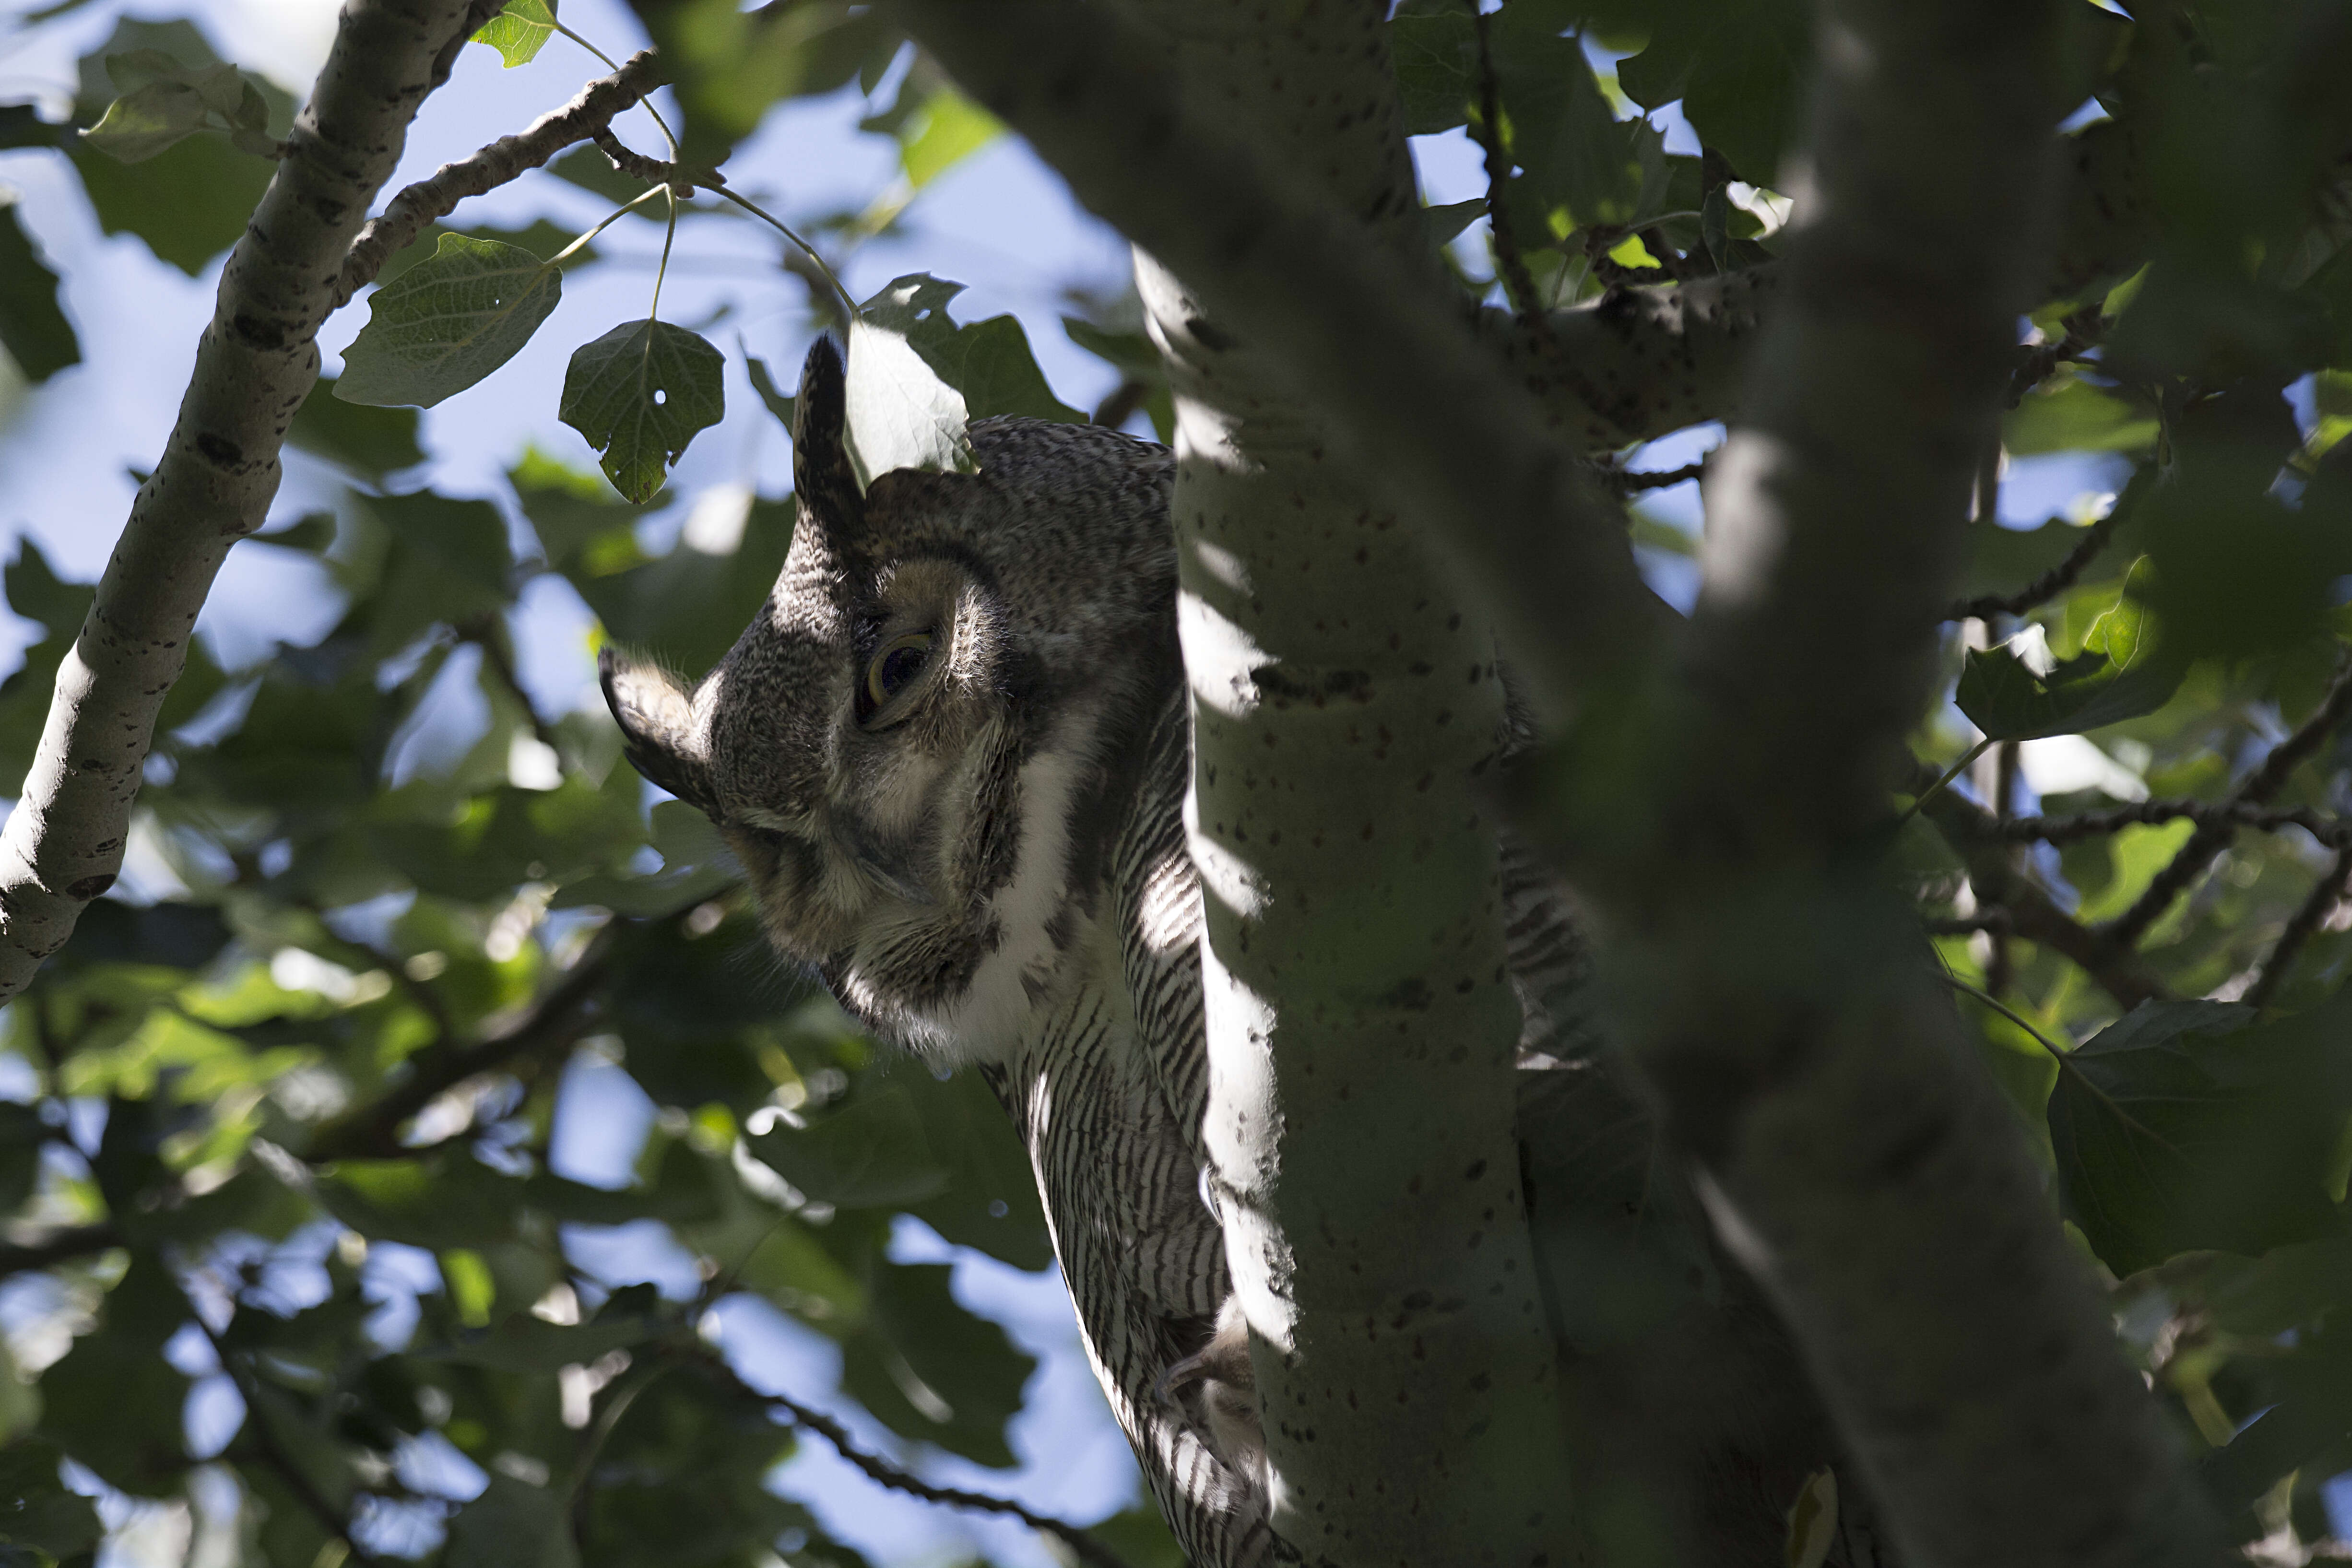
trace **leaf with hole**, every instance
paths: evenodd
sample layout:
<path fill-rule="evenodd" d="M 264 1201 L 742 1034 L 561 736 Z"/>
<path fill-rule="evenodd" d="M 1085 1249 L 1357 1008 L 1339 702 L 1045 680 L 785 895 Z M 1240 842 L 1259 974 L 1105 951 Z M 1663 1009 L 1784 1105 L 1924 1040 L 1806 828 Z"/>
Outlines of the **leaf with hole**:
<path fill-rule="evenodd" d="M 532 61 L 557 26 L 554 0 L 508 0 L 499 13 L 473 35 L 471 41 L 496 48 L 509 69 Z"/>
<path fill-rule="evenodd" d="M 518 353 L 561 299 L 561 272 L 530 251 L 499 242 L 446 233 L 431 258 L 415 266 L 372 296 L 370 320 L 346 351 L 343 373 L 336 382 L 333 395 L 345 402 L 386 406 L 409 404 L 429 407 L 484 379 Z"/>
<path fill-rule="evenodd" d="M 724 417 L 723 358 L 706 340 L 683 328 L 653 319 L 623 324 L 575 351 L 568 366 L 559 412 L 560 419 L 582 434 L 601 455 L 601 466 L 616 489 L 634 503 L 648 502 L 662 489 L 671 465 L 681 456 L 694 435 Z"/>

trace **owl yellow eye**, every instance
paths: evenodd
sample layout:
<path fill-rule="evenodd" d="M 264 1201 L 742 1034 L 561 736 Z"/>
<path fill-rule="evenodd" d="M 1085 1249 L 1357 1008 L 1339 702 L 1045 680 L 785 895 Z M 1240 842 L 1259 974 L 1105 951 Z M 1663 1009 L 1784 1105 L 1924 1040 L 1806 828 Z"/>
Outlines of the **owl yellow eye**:
<path fill-rule="evenodd" d="M 869 661 L 865 676 L 861 718 L 869 718 L 913 685 L 928 665 L 935 636 L 930 631 L 902 632 L 885 643 Z"/>

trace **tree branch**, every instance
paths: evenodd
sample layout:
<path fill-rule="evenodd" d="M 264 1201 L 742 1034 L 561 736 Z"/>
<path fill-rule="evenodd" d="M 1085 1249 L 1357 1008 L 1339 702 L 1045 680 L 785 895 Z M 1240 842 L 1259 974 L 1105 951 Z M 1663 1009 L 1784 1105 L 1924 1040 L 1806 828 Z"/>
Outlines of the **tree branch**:
<path fill-rule="evenodd" d="M 2305 808 L 2270 810 L 2246 800 L 2204 801 L 2183 799 L 2157 799 L 2066 816 L 2013 818 L 1990 827 L 1992 835 L 2016 842 L 2043 841 L 2063 844 L 2111 834 L 2126 827 L 2186 820 L 2222 832 L 2240 827 L 2274 832 L 2298 828 L 2330 848 L 2341 848 L 2352 841 L 2352 822 Z"/>
<path fill-rule="evenodd" d="M 2352 879 L 2352 843 L 2340 844 L 2329 869 L 2319 878 L 2306 898 L 2286 923 L 2259 977 L 2242 999 L 2258 1009 L 2266 1005 L 2291 973 L 2301 950 L 2345 895 L 2347 881 Z"/>
<path fill-rule="evenodd" d="M 2008 595 L 1990 594 L 1951 602 L 1942 612 L 1942 620 L 1989 619 L 2000 615 L 2021 615 L 2071 588 L 2094 559 L 2106 548 L 2120 519 L 2120 507 L 2093 525 L 2064 559 L 2021 590 Z"/>
<path fill-rule="evenodd" d="M 1478 0 L 1464 0 L 1471 14 L 1476 46 L 1480 114 L 1473 133 L 1482 149 L 1487 182 L 1486 205 L 1493 247 L 1498 271 L 1519 319 L 1538 324 L 1543 320 L 1538 291 L 1518 246 L 1514 224 L 1507 204 L 1512 165 L 1504 147 L 1498 83 L 1492 56 L 1489 17 Z"/>
<path fill-rule="evenodd" d="M 350 246 L 332 300 L 338 308 L 377 276 L 384 263 L 468 197 L 482 194 L 543 165 L 565 149 L 605 131 L 613 120 L 665 82 L 662 64 L 652 49 L 631 56 L 615 72 L 588 84 L 567 104 L 544 115 L 521 132 L 501 137 L 465 159 L 443 165 L 435 174 L 399 192 L 380 216 L 369 221 Z"/>
<path fill-rule="evenodd" d="M 2263 805 L 2276 796 L 2297 768 L 2352 711 L 2352 653 L 2346 653 L 2329 689 L 2311 716 L 2271 750 L 2261 765 L 2234 790 L 2224 805 L 2229 810 Z M 2200 825 L 2130 908 L 2103 928 L 2103 935 L 2116 941 L 2134 946 L 2229 842 L 2236 823 L 2226 817 Z"/>
<path fill-rule="evenodd" d="M 508 1026 L 478 1040 L 461 1043 L 448 1039 L 425 1049 L 410 1060 L 411 1075 L 383 1095 L 321 1126 L 306 1147 L 304 1157 L 314 1164 L 346 1158 L 389 1158 L 406 1153 L 399 1140 L 400 1128 L 440 1094 L 466 1081 L 520 1059 L 544 1056 L 569 1047 L 587 1032 L 623 922 L 615 921 L 602 929 L 562 977 Z"/>
<path fill-rule="evenodd" d="M 1948 789 L 1925 799 L 1920 810 L 1962 853 L 1976 897 L 1987 907 L 1975 923 L 1927 921 L 1931 933 L 1979 929 L 2011 934 L 2057 953 L 2080 967 L 2126 1011 L 2145 1000 L 2171 1000 L 2170 989 L 2130 945 L 2117 942 L 2072 918 L 2002 851 L 2002 844 L 2027 839 L 2021 826 L 2040 819 L 2000 821 L 1976 804 Z"/>
<path fill-rule="evenodd" d="M 1080 1562 L 1097 1568 L 1128 1568 L 1126 1561 L 1082 1528 L 1034 1511 L 1013 1500 L 929 1483 L 859 1446 L 842 1425 L 824 1413 L 787 1396 L 750 1388 L 721 1357 L 703 1352 L 698 1358 L 751 1396 L 786 1412 L 795 1424 L 819 1435 L 845 1459 L 884 1488 L 941 1506 L 1012 1517 L 1066 1545 Z"/>
<path fill-rule="evenodd" d="M 43 738 L 0 841 L 0 1000 L 16 995 L 69 936 L 83 906 L 111 886 L 120 867 L 158 710 L 183 667 L 198 612 L 230 546 L 260 526 L 280 481 L 279 454 L 289 419 L 317 381 L 316 329 L 336 304 L 335 281 L 362 218 L 400 157 L 408 124 L 471 31 L 497 9 L 497 0 L 348 0 L 331 54 L 251 223 L 229 256 L 178 419 L 153 474 L 142 486 L 77 641 L 61 664 Z"/>
<path fill-rule="evenodd" d="M 79 1258 L 94 1255 L 126 1243 L 116 1227 L 111 1221 L 58 1228 L 32 1242 L 0 1243 L 0 1279 L 47 1268 Z"/>
<path fill-rule="evenodd" d="M 1738 424 L 1711 465 L 1701 591 L 1678 684 L 1657 694 L 1623 743 L 1642 769 L 1559 827 L 1625 949 L 1615 956 L 1628 1041 L 1693 1158 L 1719 1233 L 1779 1301 L 1907 1563 L 1930 1568 L 2143 1568 L 2226 1562 L 2220 1533 L 2058 1227 L 2014 1121 L 1874 871 L 1887 789 L 1936 678 L 1936 625 L 2013 363 L 2016 316 L 2031 300 L 2053 140 L 2058 0 L 1829 0 L 1820 10 L 1812 113 L 1780 301 L 1756 350 Z"/>
<path fill-rule="evenodd" d="M 1285 381 L 1344 430 L 1355 465 L 1451 555 L 1500 613 L 1508 644 L 1525 655 L 1529 676 L 1615 682 L 1643 663 L 1670 617 L 1641 581 L 1621 519 L 1576 455 L 1552 438 L 1543 412 L 1504 375 L 1463 320 L 1438 272 L 1363 241 L 1365 223 L 1395 220 L 1392 194 L 1357 214 L 1273 166 L 1224 116 L 1194 112 L 1155 47 L 1109 9 L 1057 0 L 1019 0 L 979 8 L 950 0 L 898 0 L 891 7 L 971 93 L 1023 133 L 1068 181 L 1077 197 L 1197 291 L 1228 341 L 1234 334 L 1279 366 Z"/>

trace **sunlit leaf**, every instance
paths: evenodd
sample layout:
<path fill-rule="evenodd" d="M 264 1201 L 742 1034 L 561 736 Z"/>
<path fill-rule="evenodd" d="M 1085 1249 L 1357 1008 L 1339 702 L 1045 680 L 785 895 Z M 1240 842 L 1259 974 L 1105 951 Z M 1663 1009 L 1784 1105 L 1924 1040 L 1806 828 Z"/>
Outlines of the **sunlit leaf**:
<path fill-rule="evenodd" d="M 370 321 L 344 353 L 344 369 L 332 395 L 358 404 L 431 406 L 482 380 L 519 352 L 561 298 L 562 273 L 529 251 L 501 243 L 445 233 L 430 260 L 418 264 L 372 296 Z"/>
<path fill-rule="evenodd" d="M 507 0 L 500 12 L 473 35 L 472 40 L 498 49 L 509 69 L 531 61 L 557 27 L 554 0 Z"/>
<path fill-rule="evenodd" d="M 559 414 L 601 454 L 603 471 L 625 497 L 640 504 L 650 501 L 666 483 L 669 470 L 696 434 L 724 417 L 723 358 L 705 339 L 673 324 L 649 319 L 619 326 L 574 352 L 567 369 Z"/>
<path fill-rule="evenodd" d="M 967 433 L 969 416 L 963 397 L 931 369 L 900 330 L 878 324 L 862 315 L 851 323 L 845 391 L 848 454 L 861 485 L 868 485 L 880 474 L 901 468 L 968 474 L 979 471 Z"/>

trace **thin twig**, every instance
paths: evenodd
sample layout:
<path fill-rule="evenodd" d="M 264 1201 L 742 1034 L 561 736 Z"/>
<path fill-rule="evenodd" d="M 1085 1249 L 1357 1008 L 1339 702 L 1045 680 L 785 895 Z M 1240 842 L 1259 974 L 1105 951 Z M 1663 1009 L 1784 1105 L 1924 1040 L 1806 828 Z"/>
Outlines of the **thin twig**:
<path fill-rule="evenodd" d="M 2352 843 L 2339 847 L 2328 871 L 2322 875 L 2302 904 L 2288 920 L 2258 978 L 2241 999 L 2257 1009 L 2264 1007 L 2291 973 L 2301 950 L 2345 895 L 2347 881 L 2352 879 Z"/>
<path fill-rule="evenodd" d="M 2020 590 L 2011 594 L 1989 594 L 1954 602 L 1945 610 L 1943 620 L 1988 619 L 1999 615 L 2020 615 L 2068 590 L 2110 541 L 2121 516 L 2118 509 L 2092 525 L 2066 558 Z"/>
<path fill-rule="evenodd" d="M 410 244 L 467 197 L 482 194 L 543 165 L 567 148 L 592 138 L 666 80 L 662 63 L 653 50 L 635 53 L 614 73 L 586 85 L 568 104 L 541 117 L 521 132 L 499 138 L 464 159 L 442 166 L 432 176 L 401 190 L 381 214 L 368 222 L 349 249 L 334 299 L 338 307 L 374 278 L 389 257 Z"/>
<path fill-rule="evenodd" d="M 2065 319 L 2063 337 L 2055 341 L 2023 347 L 2005 399 L 2006 409 L 2018 408 L 2023 397 L 2051 375 L 2060 364 L 2081 360 L 2103 338 L 2105 322 L 2100 308 L 2093 305 Z"/>
<path fill-rule="evenodd" d="M 2002 821 L 1991 831 L 2010 841 L 2038 841 L 2063 844 L 2111 834 L 2129 826 L 2188 821 L 2221 831 L 2243 827 L 2273 832 L 2299 828 L 2327 847 L 2341 848 L 2352 843 L 2352 822 L 2305 808 L 2271 809 L 2233 799 L 2217 802 L 2168 797 L 2061 817 L 2028 816 Z"/>
<path fill-rule="evenodd" d="M 1081 1561 L 1097 1568 L 1129 1568 L 1124 1560 L 1080 1527 L 1036 1513 L 1013 1500 L 928 1483 L 857 1446 L 846 1429 L 830 1416 L 787 1396 L 750 1389 L 715 1355 L 709 1363 L 754 1396 L 786 1412 L 795 1423 L 818 1434 L 846 1460 L 883 1487 L 940 1505 L 1010 1516 L 1066 1544 Z"/>
<path fill-rule="evenodd" d="M 2282 789 L 2295 768 L 2317 749 L 2329 733 L 2352 711 L 2352 654 L 2341 661 L 2336 675 L 2317 708 L 2266 757 L 2230 797 L 2228 806 L 2263 805 Z M 2234 829 L 2233 823 L 2201 824 L 2133 905 L 2102 930 L 2111 939 L 2134 946 L 2227 844 Z"/>
<path fill-rule="evenodd" d="M 1514 308 L 1523 320 L 1535 323 L 1543 318 L 1537 288 L 1520 250 L 1507 204 L 1511 164 L 1502 144 L 1498 83 L 1492 56 L 1488 17 L 1476 0 L 1464 0 L 1473 16 L 1477 48 L 1480 119 L 1474 131 L 1483 150 L 1488 183 L 1487 204 L 1491 237 L 1498 271 Z"/>

